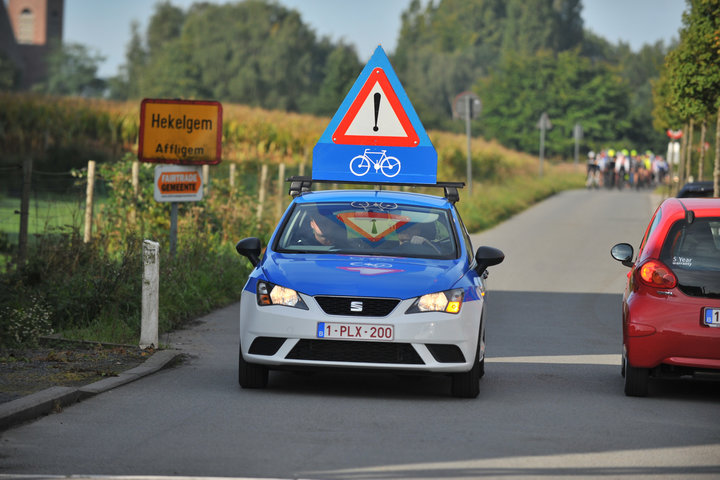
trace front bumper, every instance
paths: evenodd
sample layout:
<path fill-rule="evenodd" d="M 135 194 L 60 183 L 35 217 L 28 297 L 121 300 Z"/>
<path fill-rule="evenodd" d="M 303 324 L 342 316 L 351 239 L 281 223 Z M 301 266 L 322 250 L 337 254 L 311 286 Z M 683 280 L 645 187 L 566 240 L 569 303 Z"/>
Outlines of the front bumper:
<path fill-rule="evenodd" d="M 405 314 L 415 299 L 401 300 L 388 316 L 380 317 L 333 315 L 326 314 L 313 297 L 300 294 L 309 309 L 305 310 L 283 306 L 258 306 L 255 294 L 244 290 L 240 310 L 240 340 L 243 357 L 249 362 L 277 368 L 344 368 L 396 370 L 426 372 L 467 372 L 472 366 L 481 336 L 482 299 L 464 302 L 459 314 L 436 312 Z M 356 324 L 391 325 L 395 328 L 393 341 L 333 339 L 317 338 L 318 322 L 334 322 Z M 480 344 L 480 359 L 484 358 L 484 344 Z"/>

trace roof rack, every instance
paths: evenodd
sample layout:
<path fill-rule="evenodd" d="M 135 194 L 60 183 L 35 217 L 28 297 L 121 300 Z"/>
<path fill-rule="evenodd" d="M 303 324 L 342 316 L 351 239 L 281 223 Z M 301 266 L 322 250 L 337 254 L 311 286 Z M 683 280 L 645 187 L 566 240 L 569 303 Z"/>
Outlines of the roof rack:
<path fill-rule="evenodd" d="M 379 185 L 375 182 L 351 181 L 341 180 L 342 181 L 330 180 L 317 180 L 307 176 L 293 176 L 286 179 L 290 183 L 289 196 L 296 197 L 304 193 L 312 191 L 312 183 L 318 183 L 346 184 L 357 185 Z M 444 188 L 444 197 L 450 202 L 454 204 L 459 201 L 459 196 L 458 189 L 464 187 L 465 182 L 438 182 L 434 184 L 400 183 L 391 183 L 383 182 L 381 185 L 398 186 L 428 187 L 433 188 Z"/>

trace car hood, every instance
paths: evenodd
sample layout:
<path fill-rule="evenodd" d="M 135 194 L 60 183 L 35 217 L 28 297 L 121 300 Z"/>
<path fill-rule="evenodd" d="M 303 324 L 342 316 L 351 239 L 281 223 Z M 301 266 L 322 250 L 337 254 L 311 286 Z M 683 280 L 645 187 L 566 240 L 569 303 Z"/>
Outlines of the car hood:
<path fill-rule="evenodd" d="M 463 275 L 465 266 L 461 260 L 447 260 L 346 255 L 307 255 L 279 254 L 274 252 L 265 258 L 262 265 L 262 270 L 267 280 L 311 296 L 320 295 L 379 297 L 388 297 L 404 299 L 415 297 L 423 294 L 451 289 Z"/>

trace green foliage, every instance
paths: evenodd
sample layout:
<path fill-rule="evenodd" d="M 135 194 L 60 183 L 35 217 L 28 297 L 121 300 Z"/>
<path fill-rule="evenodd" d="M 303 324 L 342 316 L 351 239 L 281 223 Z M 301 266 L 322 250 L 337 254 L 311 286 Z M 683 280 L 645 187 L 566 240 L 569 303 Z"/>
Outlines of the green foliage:
<path fill-rule="evenodd" d="M 537 124 L 543 112 L 547 112 L 554 127 L 547 132 L 546 148 L 549 155 L 569 155 L 573 146 L 573 129 L 576 122 L 583 126 L 585 142 L 598 147 L 623 138 L 629 126 L 627 121 L 629 88 L 613 69 L 604 64 L 594 63 L 573 51 L 554 54 L 548 51 L 541 51 L 532 56 L 507 55 L 497 70 L 479 84 L 477 88 L 481 98 L 485 98 L 482 121 L 478 122 L 487 137 L 497 138 L 504 145 L 526 152 L 538 152 L 539 137 Z"/>
<path fill-rule="evenodd" d="M 85 45 L 69 43 L 71 44 L 61 44 L 53 46 L 47 58 L 48 75 L 45 81 L 33 86 L 33 90 L 52 95 L 77 96 L 86 96 L 90 97 L 99 96 L 103 93 L 106 83 L 97 77 L 98 64 L 105 60 L 103 56 L 91 53 Z"/>
<path fill-rule="evenodd" d="M 549 50 L 557 52 L 575 48 L 582 42 L 583 34 L 581 12 L 581 5 L 579 0 L 564 0 L 560 1 L 544 0 L 509 0 L 507 4 L 507 14 L 503 38 L 503 51 L 520 53 L 526 55 L 530 55 L 543 50 Z"/>
<path fill-rule="evenodd" d="M 0 150 L 5 154 L 34 154 L 40 157 L 50 148 L 94 146 L 98 149 L 110 149 L 113 136 L 111 115 L 107 109 L 97 108 L 95 104 L 78 99 L 45 97 L 38 95 L 28 95 L 0 93 Z"/>
<path fill-rule="evenodd" d="M 51 310 L 45 301 L 33 294 L 14 305 L 6 305 L 0 308 L 0 317 L 2 321 L 0 325 L 0 347 L 10 348 L 22 346 L 31 346 L 36 344 L 40 336 L 53 333 L 50 320 Z"/>
<path fill-rule="evenodd" d="M 184 21 L 185 21 L 185 14 L 182 9 L 174 6 L 167 0 L 155 4 L 155 11 L 150 21 L 147 31 L 147 37 L 148 53 L 151 58 L 161 55 L 162 50 L 166 47 L 168 43 L 180 38 Z"/>
<path fill-rule="evenodd" d="M 547 111 L 556 127 L 548 133 L 546 145 L 550 154 L 572 156 L 573 126 L 580 122 L 586 134 L 583 143 L 585 151 L 609 144 L 622 144 L 630 148 L 662 150 L 665 143 L 662 133 L 653 129 L 650 81 L 658 76 L 666 48 L 662 43 L 644 47 L 636 54 L 625 44 L 614 45 L 583 27 L 580 0 L 476 0 L 472 1 L 444 0 L 425 4 L 419 0 L 411 2 L 402 17 L 402 26 L 393 64 L 425 127 L 459 131 L 462 123 L 451 120 L 451 101 L 460 92 L 472 89 L 481 97 L 484 109 L 472 128 L 487 138 L 494 138 L 509 147 L 535 153 L 538 149 L 538 133 L 535 125 L 541 113 Z"/>
<path fill-rule="evenodd" d="M 20 76 L 20 71 L 18 67 L 5 52 L 0 51 L 0 91 L 11 91 L 15 89 L 18 84 Z"/>
<path fill-rule="evenodd" d="M 139 270 L 140 260 L 138 240 L 128 241 L 123 252 L 112 253 L 103 248 L 106 244 L 102 238 L 91 244 L 85 244 L 76 229 L 51 231 L 43 236 L 42 241 L 33 243 L 27 265 L 13 272 L 9 272 L 3 280 L 7 297 L 2 298 L 4 304 L 15 298 L 23 298 L 32 294 L 41 296 L 51 308 L 51 319 L 53 327 L 57 330 L 68 327 L 85 325 L 107 312 L 114 311 L 119 317 L 127 312 L 127 306 L 132 307 L 132 302 L 122 300 L 139 294 L 139 286 L 133 288 L 137 283 L 134 278 Z"/>
<path fill-rule="evenodd" d="M 330 115 L 334 114 L 340 104 L 349 91 L 362 68 L 355 51 L 354 47 L 341 44 L 332 50 L 327 59 L 323 73 L 323 80 L 319 90 L 320 94 L 312 109 L 314 113 L 326 115 Z"/>
<path fill-rule="evenodd" d="M 175 257 L 169 253 L 169 234 L 170 204 L 152 200 L 153 166 L 142 165 L 140 169 L 141 193 L 135 202 L 130 180 L 132 155 L 121 161 L 100 166 L 98 170 L 107 183 L 109 194 L 98 212 L 97 233 L 91 243 L 84 243 L 78 229 L 69 227 L 47 231 L 31 246 L 27 266 L 0 275 L 0 308 L 4 308 L 2 342 L 27 341 L 41 333 L 47 333 L 49 327 L 77 338 L 102 332 L 116 341 L 132 343 L 137 340 L 140 328 L 142 276 L 142 238 L 152 238 L 161 243 L 160 329 L 164 331 L 177 328 L 187 321 L 220 306 L 237 301 L 250 267 L 234 250 L 234 242 L 251 234 L 262 236 L 255 222 L 253 203 L 241 189 L 230 189 L 226 179 L 211 182 L 210 192 L 203 201 L 181 206 L 178 224 L 178 247 Z M 19 299 L 43 298 L 45 303 L 31 302 L 25 306 Z"/>
<path fill-rule="evenodd" d="M 506 15 L 506 4 L 500 0 L 488 0 L 482 1 L 444 0 L 438 4 L 429 1 L 424 9 L 420 0 L 412 2 L 402 16 L 402 25 L 397 47 L 392 59 L 393 65 L 425 127 L 452 129 L 451 114 L 451 102 L 456 95 L 469 89 L 477 78 L 487 73 L 487 69 L 496 64 L 500 55 Z"/>
<path fill-rule="evenodd" d="M 507 176 L 499 182 L 484 182 L 474 187 L 472 198 L 457 203 L 466 226 L 472 233 L 490 228 L 535 204 L 563 190 L 578 188 L 582 188 L 584 179 L 574 171 L 566 167 L 549 165 L 550 172 L 541 178 L 531 175 L 517 175 Z"/>
<path fill-rule="evenodd" d="M 145 35 L 146 47 L 135 25 L 123 73 L 111 82 L 112 98 L 166 97 L 171 98 L 203 98 L 290 111 L 327 112 L 330 100 L 337 106 L 359 72 L 361 66 L 353 49 L 316 39 L 314 32 L 303 23 L 298 12 L 264 0 L 246 0 L 242 2 L 222 4 L 198 3 L 185 12 L 165 2 L 157 4 Z M 320 96 L 320 87 L 329 89 Z"/>
<path fill-rule="evenodd" d="M 663 107 L 671 110 L 683 120 L 694 118 L 703 118 L 715 112 L 720 106 L 720 0 L 690 0 L 691 9 L 683 15 L 683 27 L 680 34 L 680 44 L 666 56 L 666 76 L 658 86 L 657 96 L 661 99 Z M 669 119 L 674 119 L 671 114 L 665 116 Z"/>

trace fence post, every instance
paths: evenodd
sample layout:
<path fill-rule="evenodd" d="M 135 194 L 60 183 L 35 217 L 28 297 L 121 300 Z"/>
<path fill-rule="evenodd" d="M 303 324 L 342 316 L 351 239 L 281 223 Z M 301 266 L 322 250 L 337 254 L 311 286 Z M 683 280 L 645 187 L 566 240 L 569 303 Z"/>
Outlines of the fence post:
<path fill-rule="evenodd" d="M 142 302 L 140 348 L 158 347 L 158 322 L 159 300 L 159 243 L 148 240 L 144 240 L 143 245 L 143 264 L 144 266 L 142 284 Z"/>
<path fill-rule="evenodd" d="M 236 168 L 236 164 L 235 163 L 231 163 L 229 167 L 229 184 L 231 191 L 234 191 L 235 183 Z"/>
<path fill-rule="evenodd" d="M 276 205 L 277 211 L 277 215 L 278 221 L 282 214 L 283 196 L 283 192 L 285 172 L 286 167 L 284 163 L 279 164 L 278 175 L 277 198 Z"/>
<path fill-rule="evenodd" d="M 89 243 L 91 239 L 92 225 L 93 202 L 95 177 L 95 168 L 96 162 L 92 160 L 88 161 L 88 176 L 86 194 L 85 222 L 84 229 L 84 243 Z"/>
<path fill-rule="evenodd" d="M 130 224 L 134 227 L 137 222 L 137 211 L 139 195 L 139 161 L 135 160 L 132 164 L 131 177 L 131 183 L 133 195 L 130 210 Z"/>
<path fill-rule="evenodd" d="M 259 191 L 257 211 L 257 223 L 259 228 L 262 218 L 263 212 L 263 208 L 265 197 L 266 182 L 267 178 L 268 168 L 267 164 L 262 164 L 261 169 Z"/>
<path fill-rule="evenodd" d="M 203 191 L 203 196 L 207 196 L 209 192 L 209 175 L 210 177 L 209 169 L 209 165 L 207 164 L 203 164 L 202 167 Z"/>
<path fill-rule="evenodd" d="M 20 222 L 18 243 L 18 255 L 17 264 L 18 268 L 23 268 L 27 257 L 28 228 L 32 175 L 33 161 L 32 156 L 28 156 L 23 161 L 23 182 L 20 211 Z"/>

